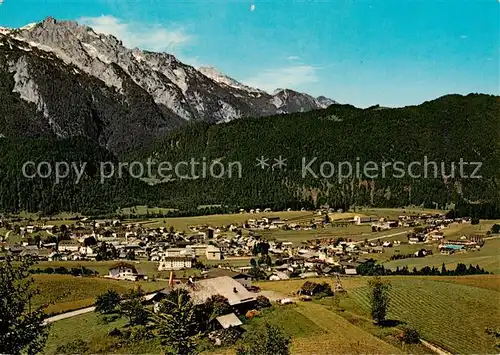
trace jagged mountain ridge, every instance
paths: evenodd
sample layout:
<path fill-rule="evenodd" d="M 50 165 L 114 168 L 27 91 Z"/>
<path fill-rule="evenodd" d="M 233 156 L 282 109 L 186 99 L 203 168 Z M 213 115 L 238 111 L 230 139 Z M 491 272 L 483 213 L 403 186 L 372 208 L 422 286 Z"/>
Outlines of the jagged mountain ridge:
<path fill-rule="evenodd" d="M 41 87 L 50 86 L 45 75 L 35 75 L 35 62 L 48 70 L 55 70 L 55 77 L 79 76 L 67 81 L 66 91 L 75 91 L 70 82 L 80 87 L 91 81 L 94 89 L 86 89 L 88 95 L 85 104 L 77 100 L 79 105 L 94 107 L 95 88 L 99 87 L 99 93 L 114 96 L 114 100 L 121 103 L 122 111 L 127 111 L 127 107 L 144 105 L 146 112 L 154 112 L 153 118 L 135 117 L 129 124 L 142 126 L 144 131 L 153 135 L 183 124 L 187 121 L 203 121 L 211 123 L 225 122 L 244 117 L 255 117 L 325 108 L 334 101 L 325 101 L 291 90 L 282 90 L 272 95 L 261 90 L 247 87 L 211 68 L 202 68 L 198 70 L 177 60 L 173 55 L 126 48 L 120 40 L 111 35 L 98 34 L 92 28 L 70 21 L 58 21 L 50 17 L 39 23 L 31 24 L 15 30 L 2 28 L 0 34 L 1 48 L 7 60 L 2 70 L 10 73 L 14 79 L 14 91 L 20 94 L 23 100 L 34 103 L 55 135 L 65 137 L 77 134 L 78 129 L 68 130 L 65 123 L 69 118 L 54 114 L 52 101 L 66 100 L 62 91 L 54 86 L 47 90 L 45 95 L 41 93 Z M 120 150 L 120 142 L 109 142 L 109 137 L 115 134 L 106 127 L 107 122 L 116 126 L 120 124 L 94 108 L 94 117 L 81 117 L 85 121 L 90 121 L 91 126 L 99 122 L 97 130 L 110 131 L 105 134 L 97 133 L 97 140 L 115 151 Z M 80 133 L 95 138 L 84 129 Z M 99 81 L 84 79 L 83 75 Z M 127 131 L 123 129 L 120 135 L 126 135 Z M 147 132 L 152 120 L 154 123 Z M 141 134 L 137 139 L 143 139 Z"/>

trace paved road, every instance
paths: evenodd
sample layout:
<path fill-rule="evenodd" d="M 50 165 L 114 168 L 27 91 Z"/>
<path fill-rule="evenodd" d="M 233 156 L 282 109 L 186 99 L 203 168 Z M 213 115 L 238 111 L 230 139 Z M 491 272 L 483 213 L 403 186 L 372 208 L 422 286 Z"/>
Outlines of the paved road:
<path fill-rule="evenodd" d="M 44 324 L 48 324 L 64 319 L 69 318 L 87 313 L 93 312 L 95 309 L 94 305 L 93 307 L 89 307 L 77 310 L 64 313 L 60 314 L 47 318 L 44 320 Z"/>
<path fill-rule="evenodd" d="M 60 320 L 69 318 L 88 313 L 95 311 L 95 307 L 91 305 L 91 307 L 84 308 L 77 310 L 63 313 L 50 317 L 49 317 L 44 320 L 44 324 L 47 324 L 55 322 Z M 145 297 L 156 293 L 157 292 L 153 292 L 145 295 L 143 296 Z"/>
<path fill-rule="evenodd" d="M 402 231 L 404 232 L 400 232 L 387 235 L 379 237 L 376 237 L 372 238 L 366 240 L 371 241 L 372 241 L 380 239 L 388 238 L 400 235 L 406 234 L 409 232 L 407 231 Z M 364 241 L 358 241 L 357 244 L 365 243 L 364 242 Z"/>

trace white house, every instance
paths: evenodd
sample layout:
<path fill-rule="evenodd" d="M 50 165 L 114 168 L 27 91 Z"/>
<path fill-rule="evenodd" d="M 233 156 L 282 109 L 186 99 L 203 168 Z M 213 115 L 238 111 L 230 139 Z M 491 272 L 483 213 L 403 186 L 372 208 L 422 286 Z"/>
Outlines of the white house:
<path fill-rule="evenodd" d="M 107 277 L 110 278 L 122 280 L 136 281 L 139 279 L 145 278 L 144 275 L 140 274 L 135 267 L 135 266 L 129 263 L 119 262 L 110 268 Z"/>
<path fill-rule="evenodd" d="M 284 280 L 288 280 L 289 278 L 289 277 L 286 273 L 279 271 L 274 271 L 272 275 L 269 278 L 269 280 L 274 281 Z"/>
<path fill-rule="evenodd" d="M 213 246 L 212 247 L 211 245 L 206 248 L 205 256 L 206 255 L 207 260 L 221 260 L 222 258 L 222 253 L 220 248 Z"/>

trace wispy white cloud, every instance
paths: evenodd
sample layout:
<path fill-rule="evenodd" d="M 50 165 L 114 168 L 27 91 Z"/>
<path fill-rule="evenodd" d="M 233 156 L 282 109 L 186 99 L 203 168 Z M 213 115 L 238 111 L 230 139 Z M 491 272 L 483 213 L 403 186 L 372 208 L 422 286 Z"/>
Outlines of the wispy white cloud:
<path fill-rule="evenodd" d="M 309 65 L 291 65 L 286 67 L 273 69 L 267 69 L 254 76 L 242 81 L 244 84 L 270 92 L 274 91 L 277 88 L 287 88 L 299 90 L 301 85 L 306 84 L 315 83 L 319 81 L 317 72 L 321 68 Z"/>
<path fill-rule="evenodd" d="M 4 1 L 5 0 L 0 0 L 0 5 L 2 5 Z"/>
<path fill-rule="evenodd" d="M 126 47 L 137 48 L 159 52 L 168 52 L 176 54 L 176 52 L 180 51 L 195 38 L 187 33 L 183 27 L 170 28 L 161 25 L 132 22 L 126 22 L 113 16 L 105 15 L 97 17 L 83 17 L 79 19 L 79 22 L 92 27 L 96 32 L 113 35 L 122 41 Z"/>
<path fill-rule="evenodd" d="M 294 61 L 302 59 L 298 56 L 291 55 L 293 56 L 288 56 L 286 59 L 290 61 Z"/>

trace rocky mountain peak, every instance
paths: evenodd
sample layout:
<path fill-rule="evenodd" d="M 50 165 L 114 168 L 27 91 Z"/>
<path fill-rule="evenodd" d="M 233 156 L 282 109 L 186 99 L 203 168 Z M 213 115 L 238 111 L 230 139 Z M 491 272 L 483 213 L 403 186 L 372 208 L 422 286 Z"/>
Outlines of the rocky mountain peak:
<path fill-rule="evenodd" d="M 56 97 L 55 88 L 46 91 L 45 95 L 36 88 L 44 87 L 41 82 L 47 79 L 46 72 L 52 71 L 51 75 L 65 77 L 67 90 L 72 90 L 72 84 L 81 88 L 91 82 L 110 89 L 121 97 L 117 99 L 126 111 L 126 106 L 134 102 L 155 111 L 155 127 L 143 127 L 145 131 L 175 126 L 187 121 L 203 121 L 211 123 L 225 122 L 245 117 L 256 117 L 318 109 L 326 106 L 309 95 L 286 89 L 281 89 L 273 94 L 243 84 L 212 67 L 195 68 L 180 61 L 173 55 L 126 47 L 121 40 L 111 35 L 97 33 L 90 27 L 73 21 L 59 20 L 49 17 L 39 23 L 27 25 L 16 30 L 0 29 L 0 41 L 8 39 L 9 45 L 0 47 L 7 60 L 12 55 L 9 66 L 0 69 L 8 71 L 15 81 L 15 88 L 22 98 L 29 98 L 40 110 L 58 135 L 69 135 L 51 112 L 51 102 L 68 100 L 67 96 Z M 110 117 L 92 117 L 99 121 L 98 128 L 110 121 Z M 81 75 L 87 76 L 89 80 L 81 82 Z M 20 53 L 24 58 L 22 62 L 18 62 Z"/>

